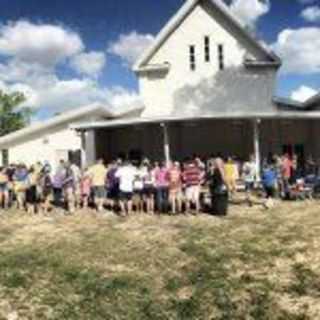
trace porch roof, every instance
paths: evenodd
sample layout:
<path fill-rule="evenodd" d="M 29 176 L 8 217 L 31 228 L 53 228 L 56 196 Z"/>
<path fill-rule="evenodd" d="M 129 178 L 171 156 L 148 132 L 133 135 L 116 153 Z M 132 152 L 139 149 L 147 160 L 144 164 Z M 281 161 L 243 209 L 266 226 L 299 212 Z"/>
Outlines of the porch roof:
<path fill-rule="evenodd" d="M 124 118 L 113 120 L 77 123 L 78 124 L 71 124 L 70 128 L 81 131 L 94 129 L 111 128 L 115 128 L 148 124 L 165 123 L 190 122 L 209 120 L 253 120 L 262 119 L 295 120 L 313 120 L 320 119 L 320 111 L 293 111 L 276 110 L 268 112 L 255 112 L 251 113 L 243 112 L 218 113 L 214 114 L 195 116 L 181 116 L 153 117 L 148 117 Z"/>

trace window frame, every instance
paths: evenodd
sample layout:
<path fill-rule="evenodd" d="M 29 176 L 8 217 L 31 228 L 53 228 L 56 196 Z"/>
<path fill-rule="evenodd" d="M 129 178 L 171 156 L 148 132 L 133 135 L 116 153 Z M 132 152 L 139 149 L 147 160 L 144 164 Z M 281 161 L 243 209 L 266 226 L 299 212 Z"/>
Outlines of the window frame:
<path fill-rule="evenodd" d="M 209 37 L 208 35 L 204 37 L 204 61 L 207 63 L 209 63 L 211 59 L 210 44 L 210 35 Z"/>
<path fill-rule="evenodd" d="M 219 70 L 222 71 L 225 69 L 225 58 L 224 45 L 220 43 L 219 45 L 218 43 L 218 56 Z"/>
<path fill-rule="evenodd" d="M 196 52 L 195 45 L 189 45 L 189 66 L 191 71 L 195 71 L 196 69 Z"/>

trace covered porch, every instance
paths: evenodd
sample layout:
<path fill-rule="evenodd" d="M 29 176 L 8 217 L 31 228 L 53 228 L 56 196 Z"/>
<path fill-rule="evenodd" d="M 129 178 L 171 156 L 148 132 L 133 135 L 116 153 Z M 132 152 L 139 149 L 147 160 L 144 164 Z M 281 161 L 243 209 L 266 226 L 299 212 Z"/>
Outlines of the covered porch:
<path fill-rule="evenodd" d="M 254 154 L 257 161 L 257 167 L 260 168 L 261 160 L 271 154 L 280 154 L 284 152 L 297 153 L 301 158 L 305 159 L 311 156 L 315 159 L 320 159 L 320 143 L 318 139 L 320 135 L 320 112 L 299 112 L 273 115 L 247 116 L 238 116 L 215 118 L 208 117 L 196 118 L 145 119 L 141 118 L 121 119 L 114 121 L 79 125 L 76 129 L 86 133 L 86 146 L 87 164 L 98 158 L 102 158 L 108 161 L 121 157 L 140 159 L 144 157 L 157 161 L 182 160 L 187 157 L 195 154 L 205 159 L 213 155 L 229 156 L 231 155 L 243 160 L 248 159 L 250 155 Z"/>

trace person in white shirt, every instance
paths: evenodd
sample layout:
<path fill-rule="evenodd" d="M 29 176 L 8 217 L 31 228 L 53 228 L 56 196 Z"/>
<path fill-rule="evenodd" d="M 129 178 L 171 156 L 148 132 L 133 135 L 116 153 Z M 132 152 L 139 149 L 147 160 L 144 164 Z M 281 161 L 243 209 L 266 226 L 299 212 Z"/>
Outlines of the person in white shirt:
<path fill-rule="evenodd" d="M 147 173 L 144 166 L 141 164 L 136 170 L 135 178 L 133 182 L 133 189 L 135 201 L 135 205 L 137 210 L 137 212 L 142 213 L 144 208 L 143 198 L 144 182 L 145 177 Z"/>
<path fill-rule="evenodd" d="M 136 168 L 129 162 L 124 162 L 123 166 L 119 167 L 115 175 L 119 180 L 120 201 L 121 213 L 125 215 L 126 215 L 126 212 L 129 216 L 132 212 L 132 198 L 134 189 L 134 182 L 137 172 Z"/>
<path fill-rule="evenodd" d="M 256 180 L 256 164 L 253 156 L 251 156 L 249 161 L 245 162 L 242 169 L 242 175 L 244 183 L 245 183 L 246 199 L 250 206 L 251 204 L 252 206 L 251 195 L 251 194 L 254 188 L 254 184 Z"/>

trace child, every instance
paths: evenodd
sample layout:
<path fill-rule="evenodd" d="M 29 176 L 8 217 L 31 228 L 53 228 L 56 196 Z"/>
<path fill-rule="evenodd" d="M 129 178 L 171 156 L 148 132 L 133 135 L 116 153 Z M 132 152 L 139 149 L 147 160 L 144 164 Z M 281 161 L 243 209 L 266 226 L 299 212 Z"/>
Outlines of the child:
<path fill-rule="evenodd" d="M 49 167 L 44 167 L 41 172 L 40 177 L 39 185 L 41 192 L 41 207 L 43 214 L 47 214 L 50 211 L 51 207 L 51 203 L 53 190 L 52 181 L 50 175 L 50 171 Z"/>
<path fill-rule="evenodd" d="M 180 168 L 180 164 L 176 161 L 169 170 L 169 201 L 171 205 L 172 213 L 175 214 L 182 211 L 182 174 Z"/>
<path fill-rule="evenodd" d="M 264 204 L 267 209 L 272 208 L 274 205 L 274 200 L 276 186 L 277 180 L 277 173 L 275 169 L 275 168 L 270 165 L 266 165 L 263 171 L 262 178 L 262 182 L 265 192 L 266 192 L 267 202 Z"/>
<path fill-rule="evenodd" d="M 81 192 L 82 208 L 84 209 L 88 209 L 89 197 L 90 197 L 91 189 L 91 179 L 88 168 L 86 168 L 83 173 L 82 178 L 81 176 L 80 187 Z"/>

